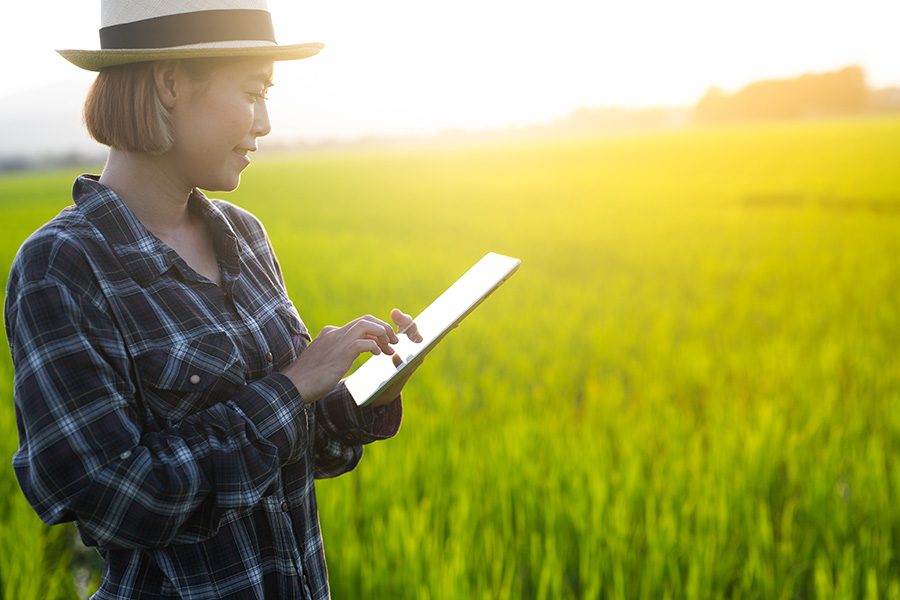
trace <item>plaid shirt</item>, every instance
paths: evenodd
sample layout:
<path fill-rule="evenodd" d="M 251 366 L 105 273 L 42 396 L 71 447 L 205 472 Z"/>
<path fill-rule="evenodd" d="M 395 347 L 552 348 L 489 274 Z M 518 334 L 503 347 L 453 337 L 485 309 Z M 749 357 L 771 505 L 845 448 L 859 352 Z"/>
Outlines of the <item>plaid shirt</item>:
<path fill-rule="evenodd" d="M 311 338 L 285 291 L 280 269 L 263 227 L 252 215 L 226 202 L 208 199 L 194 190 L 188 208 L 204 219 L 211 233 L 223 278 L 220 287 L 194 272 L 174 251 L 148 232 L 122 200 L 92 176 L 80 176 L 72 189 L 75 203 L 25 241 L 12 266 L 6 298 L 5 321 L 15 368 L 14 394 L 20 445 L 12 463 L 23 492 L 43 521 L 52 524 L 74 520 L 85 544 L 97 547 L 106 560 L 97 599 L 126 598 L 328 598 L 329 590 L 314 489 L 314 478 L 332 477 L 353 469 L 361 457 L 363 444 L 395 435 L 401 420 L 401 400 L 377 409 L 358 408 L 342 384 L 315 405 L 307 406 L 290 380 L 279 372 L 305 349 Z"/>

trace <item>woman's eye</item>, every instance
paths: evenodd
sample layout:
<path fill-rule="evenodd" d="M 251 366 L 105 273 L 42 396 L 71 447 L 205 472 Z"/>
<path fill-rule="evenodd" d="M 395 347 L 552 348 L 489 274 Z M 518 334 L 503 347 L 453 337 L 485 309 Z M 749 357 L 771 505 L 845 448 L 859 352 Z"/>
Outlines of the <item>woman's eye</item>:
<path fill-rule="evenodd" d="M 257 92 L 252 92 L 248 93 L 249 97 L 255 102 L 268 99 L 268 90 Z"/>

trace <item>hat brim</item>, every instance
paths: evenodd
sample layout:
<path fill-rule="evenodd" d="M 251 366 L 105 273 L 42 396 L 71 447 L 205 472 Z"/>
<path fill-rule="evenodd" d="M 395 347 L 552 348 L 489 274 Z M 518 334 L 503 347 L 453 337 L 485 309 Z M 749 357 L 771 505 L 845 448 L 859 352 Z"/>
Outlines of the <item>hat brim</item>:
<path fill-rule="evenodd" d="M 277 61 L 302 59 L 315 55 L 325 46 L 321 43 L 303 43 L 305 44 L 240 47 L 191 47 L 156 49 L 101 50 L 56 50 L 60 55 L 73 64 L 83 69 L 97 71 L 108 67 L 149 61 L 198 58 L 243 57 L 262 57 Z"/>

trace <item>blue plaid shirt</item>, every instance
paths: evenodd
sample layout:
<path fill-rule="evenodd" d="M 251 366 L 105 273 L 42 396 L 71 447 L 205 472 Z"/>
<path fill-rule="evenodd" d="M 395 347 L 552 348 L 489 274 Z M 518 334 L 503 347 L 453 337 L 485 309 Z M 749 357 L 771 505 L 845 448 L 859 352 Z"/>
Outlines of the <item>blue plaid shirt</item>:
<path fill-rule="evenodd" d="M 84 543 L 97 547 L 106 560 L 97 599 L 128 598 L 257 599 L 328 598 L 329 590 L 314 489 L 314 478 L 332 477 L 353 469 L 362 456 L 362 444 L 393 436 L 400 426 L 401 401 L 375 409 L 357 407 L 343 385 L 308 407 L 290 380 L 279 372 L 305 349 L 311 337 L 286 293 L 279 266 L 262 225 L 251 214 L 226 202 L 208 199 L 197 190 L 189 198 L 189 208 L 204 219 L 211 233 L 222 276 L 221 287 L 196 273 L 171 249 L 147 231 L 121 199 L 92 176 L 80 176 L 72 189 L 75 203 L 30 237 L 16 256 L 8 282 L 5 322 L 14 364 L 14 396 L 20 445 L 12 463 L 26 498 L 46 524 L 75 521 Z"/>

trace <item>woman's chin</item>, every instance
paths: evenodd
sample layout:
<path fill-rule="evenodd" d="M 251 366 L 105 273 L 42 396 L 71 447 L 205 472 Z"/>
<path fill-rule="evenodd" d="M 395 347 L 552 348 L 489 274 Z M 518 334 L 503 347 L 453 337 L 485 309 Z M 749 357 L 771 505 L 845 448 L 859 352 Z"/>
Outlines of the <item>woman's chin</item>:
<path fill-rule="evenodd" d="M 215 178 L 211 178 L 207 181 L 197 186 L 198 187 L 204 190 L 212 192 L 232 192 L 240 185 L 240 172 L 227 176 Z"/>

